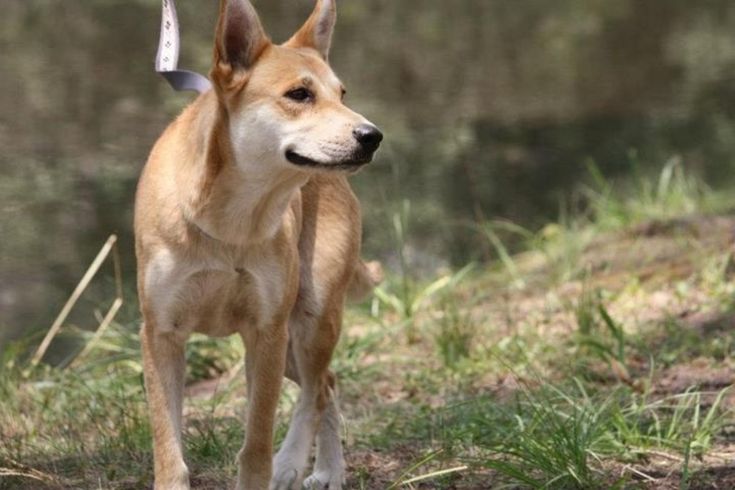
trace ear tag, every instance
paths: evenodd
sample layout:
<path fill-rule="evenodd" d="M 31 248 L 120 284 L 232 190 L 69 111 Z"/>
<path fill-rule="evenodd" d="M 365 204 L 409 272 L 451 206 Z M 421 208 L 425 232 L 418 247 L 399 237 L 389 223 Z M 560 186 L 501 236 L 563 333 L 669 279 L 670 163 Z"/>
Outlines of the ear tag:
<path fill-rule="evenodd" d="M 179 25 L 174 0 L 162 0 L 162 13 L 161 32 L 155 66 L 157 72 L 163 76 L 175 90 L 180 91 L 190 90 L 200 93 L 206 92 L 212 88 L 212 84 L 208 78 L 198 73 L 186 70 L 177 69 L 179 56 L 180 42 Z"/>

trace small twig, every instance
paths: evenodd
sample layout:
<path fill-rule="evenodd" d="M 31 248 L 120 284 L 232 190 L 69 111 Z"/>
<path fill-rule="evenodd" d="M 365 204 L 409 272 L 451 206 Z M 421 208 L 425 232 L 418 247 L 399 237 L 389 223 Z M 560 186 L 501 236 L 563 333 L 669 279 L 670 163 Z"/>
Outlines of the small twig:
<path fill-rule="evenodd" d="M 50 328 L 47 334 L 38 348 L 32 359 L 31 366 L 35 367 L 43 357 L 53 339 L 58 333 L 61 327 L 71 311 L 96 274 L 114 246 L 117 240 L 117 235 L 111 235 L 101 249 L 97 256 L 89 267 Z M 116 265 L 116 273 L 120 265 Z"/>
<path fill-rule="evenodd" d="M 107 328 L 110 325 L 123 303 L 122 298 L 118 297 L 115 300 L 105 316 L 102 320 L 94 335 L 81 351 L 75 357 L 69 364 L 69 368 L 75 366 L 78 362 L 80 360 L 91 351 L 100 339 Z"/>
<path fill-rule="evenodd" d="M 735 460 L 735 453 L 731 452 L 727 452 L 709 451 L 706 456 L 711 458 L 715 458 L 726 461 L 731 461 Z"/>
<path fill-rule="evenodd" d="M 25 473 L 25 472 L 8 469 L 0 468 L 0 476 L 9 477 L 17 477 L 28 478 L 40 481 L 47 481 L 47 479 L 30 473 Z"/>
<path fill-rule="evenodd" d="M 120 262 L 119 249 L 115 241 L 112 252 L 112 256 L 116 289 L 116 296 L 115 300 L 105 316 L 101 321 L 93 337 L 85 346 L 80 353 L 73 358 L 69 365 L 70 367 L 75 365 L 81 359 L 90 352 L 101 338 L 107 327 L 111 324 L 117 313 L 123 304 L 123 296 L 122 275 Z"/>
<path fill-rule="evenodd" d="M 647 474 L 628 465 L 625 465 L 623 468 L 649 481 L 657 481 L 657 479 Z"/>
<path fill-rule="evenodd" d="M 18 477 L 31 479 L 48 483 L 56 483 L 57 481 L 54 476 L 26 466 L 11 459 L 10 458 L 9 463 L 18 467 L 18 469 L 0 467 L 0 476 L 9 477 Z"/>
<path fill-rule="evenodd" d="M 429 453 L 417 462 L 407 469 L 399 476 L 397 480 L 392 483 L 388 490 L 391 490 L 405 484 L 404 479 L 407 475 L 423 465 L 429 462 L 444 451 L 440 449 Z"/>
<path fill-rule="evenodd" d="M 406 485 L 448 474 L 455 473 L 467 470 L 469 466 L 463 465 L 461 466 L 455 467 L 437 471 L 427 474 L 411 478 L 411 479 L 401 481 L 399 485 Z"/>

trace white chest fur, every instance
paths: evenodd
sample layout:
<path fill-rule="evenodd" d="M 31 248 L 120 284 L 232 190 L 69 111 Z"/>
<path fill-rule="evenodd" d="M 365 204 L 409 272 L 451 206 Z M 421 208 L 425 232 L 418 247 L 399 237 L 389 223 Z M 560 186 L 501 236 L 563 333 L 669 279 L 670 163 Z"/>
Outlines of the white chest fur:
<path fill-rule="evenodd" d="M 290 295 L 288 289 L 293 282 L 289 278 L 289 260 L 264 247 L 247 251 L 224 247 L 202 248 L 199 254 L 180 254 L 168 249 L 159 249 L 148 264 L 145 273 L 145 287 L 147 300 L 156 316 L 156 326 L 160 331 L 178 332 L 185 336 L 195 331 L 215 336 L 222 336 L 241 331 L 246 328 L 266 328 L 284 307 L 284 301 Z"/>

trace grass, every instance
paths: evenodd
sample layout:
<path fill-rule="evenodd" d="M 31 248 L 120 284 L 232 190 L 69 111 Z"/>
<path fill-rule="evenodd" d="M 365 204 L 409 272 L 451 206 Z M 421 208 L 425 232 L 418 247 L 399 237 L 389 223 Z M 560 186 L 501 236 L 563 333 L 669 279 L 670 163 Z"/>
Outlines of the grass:
<path fill-rule="evenodd" d="M 446 368 L 452 369 L 457 367 L 459 363 L 466 359 L 470 358 L 472 346 L 476 338 L 478 328 L 473 318 L 467 312 L 463 312 L 459 307 L 460 301 L 455 295 L 449 293 L 442 298 L 441 305 L 441 310 L 437 315 L 436 323 L 437 331 L 434 338 L 438 352 Z"/>
<path fill-rule="evenodd" d="M 367 304 L 349 308 L 333 368 L 338 374 L 345 423 L 344 437 L 349 468 L 348 488 L 461 488 L 729 488 L 735 485 L 733 395 L 728 388 L 735 376 L 734 296 L 730 233 L 735 221 L 721 197 L 684 172 L 680 163 L 672 160 L 655 178 L 642 178 L 625 187 L 605 179 L 591 166 L 591 185 L 580 190 L 584 211 L 562 213 L 559 221 L 531 231 L 506 222 L 491 222 L 478 227 L 499 259 L 496 265 L 470 267 L 423 281 L 410 270 L 406 259 Z M 28 355 L 41 339 L 31 337 L 4 350 L 0 361 L 0 489 L 73 488 L 150 488 L 152 481 L 151 449 L 138 348 L 136 317 L 112 323 L 83 361 L 62 369 L 43 365 L 28 370 Z M 243 438 L 244 380 L 240 340 L 194 337 L 188 348 L 185 446 L 195 488 L 227 488 L 235 473 L 234 458 Z M 279 408 L 278 440 L 282 439 L 298 391 L 287 383 Z M 411 209 L 407 204 L 394 220 L 397 249 L 405 251 Z M 82 346 L 92 335 L 66 326 L 63 333 Z"/>
<path fill-rule="evenodd" d="M 476 399 L 445 408 L 434 420 L 435 425 L 441 427 L 441 440 L 455 451 L 463 452 L 470 446 L 475 448 L 475 456 L 465 460 L 496 471 L 499 481 L 535 488 L 610 488 L 629 482 L 631 474 L 617 477 L 608 470 L 610 462 L 634 463 L 658 453 L 703 455 L 711 448 L 713 437 L 721 428 L 722 402 L 726 394 L 724 390 L 714 395 L 716 400 L 705 410 L 701 410 L 703 393 L 693 391 L 652 401 L 650 393 L 640 394 L 620 386 L 609 392 L 590 393 L 583 380 L 573 379 L 564 387 L 542 382 L 534 387 L 523 385 L 510 402 L 500 403 L 491 398 Z"/>

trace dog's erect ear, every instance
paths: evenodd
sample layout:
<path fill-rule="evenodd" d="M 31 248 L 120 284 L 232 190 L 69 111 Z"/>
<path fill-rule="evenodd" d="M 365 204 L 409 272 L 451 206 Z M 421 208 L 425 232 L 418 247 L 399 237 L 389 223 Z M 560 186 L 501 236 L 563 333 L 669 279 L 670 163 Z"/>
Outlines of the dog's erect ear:
<path fill-rule="evenodd" d="M 336 21 L 336 0 L 317 0 L 316 6 L 312 14 L 306 22 L 286 44 L 287 45 L 297 47 L 309 47 L 317 50 L 326 61 L 328 57 L 333 31 Z"/>
<path fill-rule="evenodd" d="M 222 86 L 230 82 L 235 74 L 250 69 L 255 62 L 269 44 L 270 40 L 265 33 L 257 13 L 249 0 L 221 0 L 219 19 L 215 37 L 214 62 L 211 75 L 214 82 Z"/>

